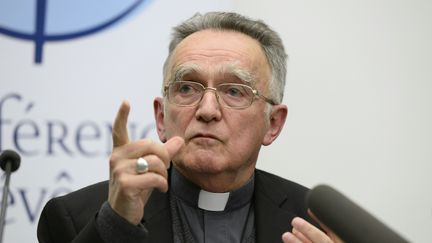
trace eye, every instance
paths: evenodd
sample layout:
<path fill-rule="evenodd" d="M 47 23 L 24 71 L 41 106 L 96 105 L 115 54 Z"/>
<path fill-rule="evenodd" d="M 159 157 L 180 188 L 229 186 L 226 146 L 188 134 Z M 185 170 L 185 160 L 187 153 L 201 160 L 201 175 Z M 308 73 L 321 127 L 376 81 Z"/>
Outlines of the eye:
<path fill-rule="evenodd" d="M 200 93 L 203 88 L 201 87 L 199 83 L 192 82 L 186 81 L 178 81 L 177 83 L 176 81 L 172 87 L 172 92 L 177 95 L 187 96 L 192 95 L 194 95 Z"/>
<path fill-rule="evenodd" d="M 188 94 L 194 92 L 196 89 L 190 84 L 189 84 L 181 83 L 183 84 L 179 84 L 177 89 L 179 93 L 186 94 Z"/>
<path fill-rule="evenodd" d="M 228 90 L 228 95 L 237 97 L 242 95 L 241 90 L 240 92 L 239 88 L 235 87 L 230 87 Z"/>
<path fill-rule="evenodd" d="M 240 98 L 248 95 L 245 87 L 238 85 L 225 85 L 221 87 L 223 94 L 226 96 L 234 98 Z"/>

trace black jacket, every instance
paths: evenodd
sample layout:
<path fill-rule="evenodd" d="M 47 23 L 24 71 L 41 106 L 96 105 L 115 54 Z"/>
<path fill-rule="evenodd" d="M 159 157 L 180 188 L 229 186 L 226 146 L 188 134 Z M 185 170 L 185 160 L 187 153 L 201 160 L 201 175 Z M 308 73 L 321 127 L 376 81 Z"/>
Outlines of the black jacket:
<path fill-rule="evenodd" d="M 100 243 L 104 242 L 100 237 L 95 226 L 96 215 L 103 203 L 108 199 L 108 182 L 104 181 L 84 188 L 61 197 L 51 199 L 45 206 L 39 220 L 37 232 L 39 242 L 44 243 L 74 242 L 85 243 Z M 312 222 L 308 215 L 305 203 L 305 195 L 308 189 L 300 185 L 277 176 L 260 170 L 255 170 L 255 177 L 254 203 L 256 238 L 256 243 L 266 243 L 281 242 L 282 233 L 292 230 L 291 221 L 296 215 Z M 173 241 L 171 213 L 167 194 L 154 190 L 146 206 L 144 218 L 149 234 L 148 243 L 169 243 Z"/>

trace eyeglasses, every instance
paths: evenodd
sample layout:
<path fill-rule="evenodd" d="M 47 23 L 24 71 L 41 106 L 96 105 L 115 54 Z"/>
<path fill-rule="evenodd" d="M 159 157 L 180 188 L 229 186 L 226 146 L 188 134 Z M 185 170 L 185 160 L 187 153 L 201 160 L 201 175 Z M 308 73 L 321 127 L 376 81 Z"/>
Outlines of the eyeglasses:
<path fill-rule="evenodd" d="M 277 104 L 270 99 L 258 93 L 258 91 L 247 85 L 235 83 L 224 83 L 217 86 L 216 88 L 212 87 L 205 87 L 200 83 L 189 81 L 174 81 L 164 87 L 164 94 L 170 103 L 180 106 L 194 106 L 199 103 L 207 90 L 214 91 L 219 104 L 226 107 L 237 109 L 243 109 L 250 106 L 256 98 L 261 98 L 272 105 Z"/>

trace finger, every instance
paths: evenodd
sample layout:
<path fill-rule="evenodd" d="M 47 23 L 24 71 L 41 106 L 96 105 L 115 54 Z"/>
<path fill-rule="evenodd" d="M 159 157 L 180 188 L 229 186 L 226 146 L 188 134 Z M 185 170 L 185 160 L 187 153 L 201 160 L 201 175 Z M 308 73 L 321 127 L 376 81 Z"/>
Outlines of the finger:
<path fill-rule="evenodd" d="M 158 156 L 165 162 L 169 162 L 172 158 L 179 150 L 184 144 L 184 140 L 180 137 L 173 137 L 164 144 L 159 143 L 154 141 L 150 139 L 143 139 L 135 141 L 129 142 L 127 145 L 115 150 L 112 155 L 113 159 L 115 160 L 123 158 L 128 158 L 130 159 L 135 158 L 142 157 L 149 154 L 154 154 Z"/>
<path fill-rule="evenodd" d="M 330 238 L 323 232 L 308 222 L 301 218 L 297 217 L 292 220 L 292 226 L 297 230 L 303 234 L 306 238 L 313 242 L 319 242 L 328 243 L 332 242 Z"/>
<path fill-rule="evenodd" d="M 299 231 L 295 228 L 293 228 L 292 233 L 299 239 L 304 243 L 312 243 L 312 241 L 311 241 Z"/>
<path fill-rule="evenodd" d="M 308 213 L 312 218 L 313 219 L 317 222 L 320 226 L 321 227 L 327 232 L 331 231 L 328 227 L 321 222 L 313 213 L 310 209 L 308 209 Z"/>
<path fill-rule="evenodd" d="M 282 239 L 284 243 L 304 243 L 299 239 L 298 239 L 295 235 L 290 232 L 287 232 L 282 235 Z"/>
<path fill-rule="evenodd" d="M 113 178 L 117 178 L 119 177 L 124 173 L 133 175 L 137 175 L 138 174 L 136 170 L 137 168 L 137 159 L 126 159 L 128 160 L 123 160 L 117 164 L 116 168 L 112 168 L 112 169 L 111 173 Z M 148 172 L 145 173 L 155 173 L 167 178 L 168 175 L 167 170 L 165 163 L 156 156 L 152 155 L 142 157 L 147 161 L 148 165 Z"/>
<path fill-rule="evenodd" d="M 184 144 L 184 139 L 178 136 L 177 136 L 168 140 L 164 145 L 168 152 L 169 160 L 171 160 L 178 152 Z M 169 163 L 169 161 L 167 162 Z M 169 164 L 167 165 L 169 166 Z"/>
<path fill-rule="evenodd" d="M 117 148 L 113 151 L 112 156 L 115 159 L 121 159 L 125 158 L 130 159 L 135 159 L 150 154 L 160 155 L 162 160 L 164 157 L 168 157 L 168 153 L 164 150 L 166 150 L 161 143 L 156 142 L 150 139 L 141 139 L 136 141 L 132 141 L 121 147 Z"/>
<path fill-rule="evenodd" d="M 308 213 L 320 226 L 330 237 L 334 242 L 343 242 L 334 232 L 319 220 L 310 209 L 308 209 Z"/>
<path fill-rule="evenodd" d="M 148 163 L 148 172 L 152 173 L 156 173 L 159 174 L 164 177 L 167 178 L 168 175 L 167 168 L 164 162 L 158 157 L 154 155 L 149 155 L 143 157 Z M 134 169 L 136 169 L 136 161 L 135 164 Z"/>
<path fill-rule="evenodd" d="M 154 188 L 156 188 L 165 193 L 168 189 L 168 185 L 167 178 L 155 173 L 142 173 L 144 174 L 132 175 L 128 174 L 123 176 L 119 178 L 119 182 L 118 182 L 124 190 L 125 191 L 130 191 L 127 189 L 132 189 L 131 191 L 139 190 L 137 191 L 151 190 Z"/>
<path fill-rule="evenodd" d="M 128 101 L 123 101 L 119 109 L 116 117 L 114 123 L 112 132 L 113 142 L 113 146 L 116 147 L 121 146 L 129 142 L 127 127 L 127 122 L 130 109 L 130 105 Z"/>

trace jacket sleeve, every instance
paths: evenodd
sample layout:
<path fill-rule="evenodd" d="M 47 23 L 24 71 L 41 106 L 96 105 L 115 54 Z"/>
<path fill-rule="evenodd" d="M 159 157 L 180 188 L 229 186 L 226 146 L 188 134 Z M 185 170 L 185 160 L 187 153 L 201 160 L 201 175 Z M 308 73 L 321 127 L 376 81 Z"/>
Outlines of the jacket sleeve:
<path fill-rule="evenodd" d="M 99 234 L 96 227 L 96 214 L 91 217 L 87 224 L 80 228 L 75 224 L 74 219 L 75 215 L 71 215 L 67 209 L 59 198 L 54 198 L 49 201 L 44 208 L 40 217 L 37 230 L 37 236 L 40 243 L 61 243 L 65 242 L 82 243 L 104 243 Z"/>

